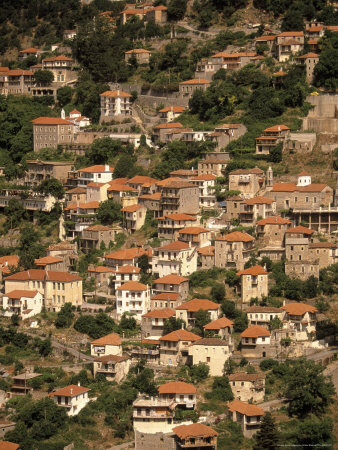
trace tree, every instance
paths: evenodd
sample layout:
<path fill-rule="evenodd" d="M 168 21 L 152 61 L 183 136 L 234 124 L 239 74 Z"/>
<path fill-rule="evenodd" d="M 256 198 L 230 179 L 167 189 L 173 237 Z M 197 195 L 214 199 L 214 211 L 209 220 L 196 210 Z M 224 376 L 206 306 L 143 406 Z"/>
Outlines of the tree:
<path fill-rule="evenodd" d="M 7 230 L 18 227 L 23 221 L 28 219 L 28 215 L 27 211 L 20 200 L 16 198 L 10 198 L 6 207 L 5 205 L 4 211 L 6 216 L 5 229 Z"/>
<path fill-rule="evenodd" d="M 199 334 L 203 335 L 204 329 L 203 327 L 211 321 L 209 311 L 200 309 L 195 314 L 195 321 L 194 328 Z"/>
<path fill-rule="evenodd" d="M 190 374 L 192 381 L 196 383 L 200 382 L 204 380 L 208 377 L 209 373 L 209 367 L 208 365 L 203 363 L 199 363 L 198 365 L 193 365 L 189 367 Z"/>
<path fill-rule="evenodd" d="M 327 447 L 333 447 L 333 422 L 330 417 L 320 418 L 315 416 L 311 416 L 303 421 L 299 421 L 296 436 L 296 441 L 299 446 L 303 448 L 319 446 L 318 447 L 326 446 Z"/>
<path fill-rule="evenodd" d="M 61 182 L 55 178 L 44 179 L 36 188 L 37 191 L 46 195 L 51 195 L 55 197 L 56 198 L 61 199 L 65 196 L 65 191 L 63 186 Z"/>
<path fill-rule="evenodd" d="M 58 89 L 57 90 L 57 100 L 60 107 L 62 108 L 66 105 L 72 101 L 73 92 L 74 92 L 72 88 L 69 86 L 64 86 Z"/>
<path fill-rule="evenodd" d="M 334 387 L 332 383 L 323 373 L 325 367 L 310 360 L 303 358 L 292 362 L 292 374 L 286 381 L 286 385 L 284 390 L 284 394 L 289 402 L 288 411 L 291 416 L 302 418 L 310 414 L 318 415 L 326 411 L 328 406 L 333 400 L 335 393 Z"/>
<path fill-rule="evenodd" d="M 338 87 L 338 48 L 327 48 L 321 52 L 319 60 L 314 69 L 314 84 L 325 88 L 329 90 L 335 91 Z"/>
<path fill-rule="evenodd" d="M 182 319 L 176 318 L 174 316 L 167 319 L 166 319 L 164 323 L 163 334 L 165 335 L 177 330 L 181 329 L 182 327 L 185 328 L 185 323 Z"/>
<path fill-rule="evenodd" d="M 168 5 L 168 16 L 169 20 L 175 21 L 182 20 L 184 17 L 186 11 L 187 5 L 187 0 L 169 0 Z"/>
<path fill-rule="evenodd" d="M 35 260 L 43 256 L 45 252 L 45 248 L 40 242 L 40 234 L 31 226 L 26 225 L 21 231 L 19 245 L 20 243 L 20 247 L 19 254 L 20 258 L 19 265 L 25 269 L 34 268 Z"/>
<path fill-rule="evenodd" d="M 115 222 L 119 222 L 122 220 L 121 205 L 118 203 L 111 200 L 107 200 L 105 201 L 100 203 L 98 210 L 96 215 L 101 224 L 106 225 L 110 225 L 114 223 Z"/>
<path fill-rule="evenodd" d="M 35 81 L 40 85 L 45 86 L 49 86 L 54 80 L 54 73 L 48 70 L 36 70 L 34 74 Z"/>
<path fill-rule="evenodd" d="M 71 326 L 74 315 L 73 311 L 74 307 L 73 307 L 72 303 L 68 302 L 62 306 L 60 311 L 58 312 L 56 321 L 55 322 L 55 326 L 58 328 L 68 328 Z"/>
<path fill-rule="evenodd" d="M 114 140 L 109 137 L 104 137 L 99 139 L 95 139 L 93 143 L 90 146 L 86 153 L 86 156 L 91 164 L 107 164 L 111 159 L 115 157 L 121 152 L 123 148 L 121 142 L 117 140 Z M 126 146 L 125 149 L 131 151 L 133 150 Z"/>
<path fill-rule="evenodd" d="M 318 279 L 312 275 L 304 282 L 303 292 L 305 297 L 308 298 L 313 298 L 317 296 L 318 294 Z"/>
<path fill-rule="evenodd" d="M 212 386 L 212 391 L 205 394 L 205 397 L 210 400 L 220 400 L 225 402 L 230 401 L 234 399 L 233 393 L 230 386 L 228 377 L 227 376 L 224 376 L 220 377 L 214 377 L 214 380 Z"/>
<path fill-rule="evenodd" d="M 11 317 L 11 322 L 13 326 L 19 326 L 20 318 L 18 314 L 13 314 Z"/>
<path fill-rule="evenodd" d="M 224 315 L 228 318 L 233 319 L 235 318 L 237 313 L 235 303 L 232 301 L 228 300 L 224 300 L 221 304 L 221 308 Z"/>
<path fill-rule="evenodd" d="M 258 431 L 255 436 L 255 443 L 252 450 L 273 450 L 277 449 L 279 438 L 275 422 L 270 412 L 266 412 L 261 422 L 260 427 Z"/>
<path fill-rule="evenodd" d="M 136 175 L 144 175 L 145 173 L 144 169 L 136 164 L 136 157 L 129 154 L 123 154 L 119 159 L 115 167 L 114 172 L 114 176 L 115 178 L 126 177 L 130 178 Z"/>
<path fill-rule="evenodd" d="M 211 291 L 211 295 L 214 300 L 218 303 L 222 303 L 225 297 L 225 288 L 224 284 L 219 283 L 215 283 L 212 288 Z"/>
<path fill-rule="evenodd" d="M 234 321 L 234 331 L 237 332 L 243 332 L 248 326 L 248 322 L 247 315 L 244 313 L 242 313 L 236 317 Z"/>
<path fill-rule="evenodd" d="M 278 317 L 274 317 L 274 318 L 270 320 L 269 325 L 269 329 L 270 331 L 282 328 L 283 327 L 283 323 L 282 322 Z"/>
<path fill-rule="evenodd" d="M 281 142 L 275 146 L 270 149 L 270 160 L 271 162 L 278 163 L 282 161 L 282 155 L 283 143 Z"/>

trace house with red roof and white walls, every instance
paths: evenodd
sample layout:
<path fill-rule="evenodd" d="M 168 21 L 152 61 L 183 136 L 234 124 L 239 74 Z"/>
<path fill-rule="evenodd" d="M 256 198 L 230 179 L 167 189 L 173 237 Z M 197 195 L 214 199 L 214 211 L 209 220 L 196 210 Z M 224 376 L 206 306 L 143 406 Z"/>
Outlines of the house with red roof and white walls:
<path fill-rule="evenodd" d="M 79 385 L 70 385 L 60 389 L 56 390 L 49 395 L 59 407 L 63 407 L 66 411 L 68 416 L 75 416 L 89 403 L 90 399 L 88 395 L 90 389 L 83 387 Z"/>
<path fill-rule="evenodd" d="M 166 275 L 175 274 L 183 276 L 188 276 L 197 270 L 197 261 L 198 257 L 197 248 L 189 243 L 179 241 L 175 241 L 168 244 L 163 245 L 154 249 L 154 252 L 152 260 L 152 274 L 157 277 L 162 277 Z"/>
<path fill-rule="evenodd" d="M 256 266 L 245 269 L 236 273 L 240 278 L 240 283 L 241 301 L 246 304 L 250 303 L 251 299 L 257 298 L 260 300 L 264 297 L 268 297 L 268 273 L 262 266 L 256 265 Z"/>
<path fill-rule="evenodd" d="M 118 287 L 116 291 L 116 312 L 119 319 L 124 313 L 128 313 L 135 316 L 135 317 L 140 323 L 142 315 L 150 310 L 150 290 L 149 286 L 139 282 L 133 281 L 128 281 L 119 287 Z"/>

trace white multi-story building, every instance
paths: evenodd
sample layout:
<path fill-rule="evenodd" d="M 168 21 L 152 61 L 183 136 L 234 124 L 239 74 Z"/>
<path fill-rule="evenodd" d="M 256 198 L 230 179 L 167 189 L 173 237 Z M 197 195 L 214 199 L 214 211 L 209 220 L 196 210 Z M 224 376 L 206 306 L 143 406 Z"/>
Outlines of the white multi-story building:
<path fill-rule="evenodd" d="M 122 354 L 122 342 L 118 334 L 114 333 L 111 333 L 107 335 L 95 340 L 91 342 L 91 355 L 94 356 L 119 355 L 120 357 Z"/>
<path fill-rule="evenodd" d="M 202 174 L 192 178 L 191 181 L 199 186 L 199 202 L 200 208 L 211 208 L 215 206 L 216 202 L 215 190 L 214 189 L 217 176 L 213 174 Z"/>
<path fill-rule="evenodd" d="M 108 91 L 100 94 L 101 104 L 101 121 L 110 120 L 114 117 L 123 116 L 132 116 L 131 101 L 132 96 L 128 93 L 118 90 Z"/>
<path fill-rule="evenodd" d="M 78 170 L 78 187 L 86 187 L 89 183 L 94 182 L 103 183 L 107 183 L 113 179 L 114 168 L 107 165 L 96 165 Z"/>
<path fill-rule="evenodd" d="M 4 311 L 4 315 L 8 317 L 17 314 L 23 319 L 28 318 L 40 313 L 43 306 L 43 295 L 36 290 L 13 290 L 3 295 L 0 299 L 0 304 Z"/>
<path fill-rule="evenodd" d="M 152 271 L 155 276 L 159 278 L 167 275 L 174 274 L 184 276 L 188 276 L 197 270 L 197 260 L 198 258 L 197 247 L 191 245 L 180 241 L 176 241 L 157 248 L 154 251 L 152 262 Z"/>
<path fill-rule="evenodd" d="M 50 394 L 53 399 L 57 405 L 66 409 L 68 416 L 75 416 L 88 404 L 90 400 L 88 396 L 90 389 L 83 387 L 79 385 L 69 385 L 54 392 Z"/>
<path fill-rule="evenodd" d="M 121 317 L 123 313 L 127 312 L 135 315 L 137 320 L 141 321 L 141 316 L 147 312 L 150 308 L 150 291 L 149 286 L 135 281 L 128 281 L 119 287 L 116 291 L 116 308 L 118 317 Z"/>
<path fill-rule="evenodd" d="M 194 385 L 180 381 L 176 381 L 174 382 L 169 382 L 159 386 L 158 390 L 159 394 L 159 398 L 163 400 L 174 400 L 176 404 L 190 409 L 194 409 L 196 405 L 196 388 Z"/>
<path fill-rule="evenodd" d="M 283 318 L 283 328 L 294 330 L 296 331 L 296 341 L 306 341 L 310 339 L 315 335 L 316 329 L 316 314 L 318 311 L 316 307 L 302 303 L 290 303 L 280 308 L 286 312 Z"/>

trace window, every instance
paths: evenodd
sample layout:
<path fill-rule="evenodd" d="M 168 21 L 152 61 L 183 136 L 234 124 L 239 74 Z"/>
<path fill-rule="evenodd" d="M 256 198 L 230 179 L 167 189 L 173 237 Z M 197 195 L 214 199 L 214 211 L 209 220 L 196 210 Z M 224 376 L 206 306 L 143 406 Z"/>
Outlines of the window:
<path fill-rule="evenodd" d="M 206 360 L 207 363 L 210 363 L 210 357 L 207 357 Z"/>

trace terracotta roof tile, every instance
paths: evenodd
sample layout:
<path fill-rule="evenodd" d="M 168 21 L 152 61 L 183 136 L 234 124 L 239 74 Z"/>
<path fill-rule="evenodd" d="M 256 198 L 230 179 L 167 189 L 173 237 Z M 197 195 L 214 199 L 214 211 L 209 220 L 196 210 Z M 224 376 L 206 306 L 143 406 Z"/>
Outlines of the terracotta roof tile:
<path fill-rule="evenodd" d="M 151 300 L 158 301 L 177 301 L 179 298 L 179 294 L 175 292 L 169 292 L 167 293 L 159 293 L 151 297 Z"/>
<path fill-rule="evenodd" d="M 92 341 L 91 340 L 91 344 L 96 345 L 107 345 L 120 346 L 122 343 L 121 339 L 119 335 L 115 333 L 111 333 L 107 335 Z"/>
<path fill-rule="evenodd" d="M 127 51 L 124 53 L 129 54 L 151 54 L 152 52 L 152 51 L 144 49 L 135 49 Z"/>
<path fill-rule="evenodd" d="M 258 306 L 254 305 L 247 308 L 246 313 L 282 313 L 281 308 L 279 308 L 268 306 Z"/>
<path fill-rule="evenodd" d="M 217 177 L 215 175 L 211 174 L 204 174 L 196 176 L 190 179 L 193 181 L 209 181 L 216 180 Z"/>
<path fill-rule="evenodd" d="M 234 322 L 231 320 L 225 317 L 223 317 L 209 323 L 204 326 L 204 329 L 209 330 L 220 330 L 224 328 L 228 327 L 232 328 Z"/>
<path fill-rule="evenodd" d="M 73 397 L 89 391 L 91 390 L 89 389 L 81 386 L 75 385 L 70 385 L 53 392 L 53 393 L 49 395 L 52 397 L 56 396 L 60 396 Z"/>
<path fill-rule="evenodd" d="M 280 125 L 276 125 L 269 127 L 264 130 L 264 132 L 274 132 L 290 130 L 290 128 L 282 124 Z"/>
<path fill-rule="evenodd" d="M 201 339 L 201 337 L 184 329 L 180 329 L 172 332 L 162 337 L 158 340 L 163 341 L 172 341 L 176 342 L 181 341 L 190 341 L 194 342 L 199 339 Z"/>
<path fill-rule="evenodd" d="M 189 244 L 186 243 L 181 241 L 175 241 L 160 247 L 159 246 L 159 250 L 170 250 L 175 251 L 185 250 L 190 248 Z"/>
<path fill-rule="evenodd" d="M 291 221 L 287 219 L 283 218 L 279 216 L 271 216 L 264 219 L 259 220 L 256 224 L 256 225 L 263 226 L 268 224 L 271 225 L 287 225 L 291 224 Z"/>
<path fill-rule="evenodd" d="M 135 205 L 130 205 L 125 207 L 120 210 L 123 212 L 130 212 L 130 213 L 138 211 L 140 209 L 144 208 L 144 206 L 139 204 L 133 204 Z"/>
<path fill-rule="evenodd" d="M 90 267 L 88 268 L 88 272 L 101 273 L 115 273 L 115 270 L 111 268 L 104 266 L 97 266 L 95 267 Z"/>
<path fill-rule="evenodd" d="M 122 265 L 124 266 L 120 266 L 116 269 L 116 273 L 127 274 L 131 274 L 136 273 L 136 274 L 140 273 L 141 269 L 139 267 L 131 265 Z"/>
<path fill-rule="evenodd" d="M 240 169 L 230 172 L 230 175 L 242 175 L 251 174 L 264 175 L 264 171 L 256 167 L 257 168 L 247 169 Z"/>
<path fill-rule="evenodd" d="M 266 275 L 268 274 L 262 266 L 258 265 L 256 265 L 256 266 L 248 268 L 238 272 L 237 273 L 238 276 L 245 275 L 250 275 L 254 276 L 261 275 Z"/>
<path fill-rule="evenodd" d="M 319 59 L 320 55 L 312 52 L 309 52 L 309 53 L 299 56 L 298 59 L 317 58 Z"/>
<path fill-rule="evenodd" d="M 246 233 L 241 233 L 243 232 L 236 231 L 223 236 L 220 236 L 215 239 L 217 241 L 237 242 L 251 242 L 255 240 L 253 237 Z"/>
<path fill-rule="evenodd" d="M 337 248 L 337 244 L 330 242 L 314 242 L 316 243 L 311 243 L 309 244 L 309 248 Z"/>
<path fill-rule="evenodd" d="M 229 411 L 234 412 L 234 411 L 238 412 L 247 416 L 261 416 L 265 414 L 264 410 L 260 407 L 259 406 L 246 403 L 242 402 L 238 400 L 234 400 L 228 404 L 228 407 Z"/>
<path fill-rule="evenodd" d="M 301 316 L 305 314 L 307 312 L 312 313 L 316 313 L 319 311 L 313 306 L 302 303 L 290 303 L 280 308 L 284 310 L 289 314 L 292 315 Z"/>
<path fill-rule="evenodd" d="M 278 37 L 282 36 L 286 37 L 303 36 L 304 36 L 304 32 L 302 31 L 286 31 L 288 32 L 283 32 L 278 35 Z"/>
<path fill-rule="evenodd" d="M 215 247 L 213 246 L 207 246 L 198 249 L 198 254 L 205 256 L 213 256 L 215 253 Z"/>
<path fill-rule="evenodd" d="M 327 191 L 332 191 L 332 189 L 327 185 L 323 183 L 314 184 L 316 183 L 305 186 L 298 186 L 297 189 L 298 191 L 303 192 L 321 192 L 326 188 L 328 188 Z"/>
<path fill-rule="evenodd" d="M 206 425 L 199 423 L 193 423 L 195 424 L 187 425 L 181 425 L 174 428 L 173 427 L 173 432 L 181 439 L 187 439 L 191 437 L 214 437 L 218 436 L 218 433 L 210 427 Z"/>
<path fill-rule="evenodd" d="M 48 271 L 40 269 L 29 269 L 29 270 L 16 273 L 7 277 L 6 280 L 29 281 L 27 280 L 44 281 L 52 281 L 65 282 L 82 281 L 82 278 L 76 275 L 67 272 L 55 271 Z"/>
<path fill-rule="evenodd" d="M 228 346 L 229 344 L 226 340 L 219 338 L 215 337 L 213 338 L 203 338 L 193 343 L 195 344 L 192 345 L 211 346 L 220 346 L 225 347 L 223 346 Z"/>
<path fill-rule="evenodd" d="M 87 231 L 107 231 L 111 230 L 111 228 L 107 226 L 96 224 L 98 225 L 93 225 L 86 228 L 84 229 Z"/>
<path fill-rule="evenodd" d="M 186 310 L 190 312 L 196 312 L 202 309 L 203 310 L 217 310 L 221 307 L 220 306 L 219 304 L 207 299 L 198 299 L 196 298 L 184 303 L 176 308 L 176 310 Z"/>
<path fill-rule="evenodd" d="M 244 203 L 249 205 L 262 204 L 271 204 L 275 201 L 274 200 L 266 197 L 258 196 L 244 201 Z"/>
<path fill-rule="evenodd" d="M 181 213 L 175 213 L 173 214 L 169 214 L 164 217 L 167 218 L 168 218 L 174 221 L 195 221 L 195 217 L 187 214 Z"/>
<path fill-rule="evenodd" d="M 169 308 L 165 308 L 163 309 L 153 310 L 147 313 L 142 315 L 142 317 L 151 318 L 160 318 L 167 319 L 171 317 L 175 316 L 175 312 L 173 309 Z"/>
<path fill-rule="evenodd" d="M 80 173 L 84 172 L 85 173 L 112 173 L 114 172 L 114 168 L 110 166 L 108 170 L 106 170 L 106 166 L 104 165 L 95 165 L 88 167 L 79 169 L 78 172 Z"/>
<path fill-rule="evenodd" d="M 272 188 L 271 192 L 293 192 L 297 190 L 298 189 L 295 183 L 275 183 Z"/>
<path fill-rule="evenodd" d="M 38 292 L 37 290 L 14 290 L 3 294 L 6 296 L 11 299 L 19 299 L 23 297 L 32 298 L 34 298 Z"/>
<path fill-rule="evenodd" d="M 243 338 L 244 337 L 254 338 L 263 337 L 267 337 L 271 336 L 270 332 L 266 329 L 258 325 L 254 325 L 248 328 L 242 332 L 240 336 Z"/>
<path fill-rule="evenodd" d="M 8 441 L 0 441 L 0 450 L 19 450 L 20 445 L 19 444 Z"/>
<path fill-rule="evenodd" d="M 202 233 L 206 233 L 210 231 L 209 230 L 201 227 L 196 227 L 190 226 L 192 227 L 187 227 L 180 230 L 179 229 L 179 234 L 183 235 L 188 234 L 194 235 L 198 235 Z"/>
<path fill-rule="evenodd" d="M 193 385 L 189 383 L 182 382 L 180 381 L 176 382 L 172 381 L 174 382 L 169 382 L 159 386 L 158 391 L 160 395 L 167 394 L 196 394 L 196 387 Z"/>
<path fill-rule="evenodd" d="M 210 84 L 210 81 L 203 79 L 192 79 L 190 80 L 189 80 L 179 83 L 179 85 L 188 85 L 195 84 L 193 85 L 202 84 Z"/>
<path fill-rule="evenodd" d="M 146 183 L 154 184 L 158 182 L 159 180 L 156 179 L 148 176 L 135 176 L 133 177 L 127 181 L 127 184 L 138 184 L 142 185 Z"/>
<path fill-rule="evenodd" d="M 105 253 L 104 258 L 110 259 L 123 260 L 132 260 L 146 254 L 149 256 L 153 255 L 152 254 L 152 249 L 146 250 L 142 248 L 128 248 L 130 249 L 119 250 L 112 253 L 106 254 Z"/>
<path fill-rule="evenodd" d="M 121 91 L 115 90 L 113 91 L 106 91 L 100 94 L 101 97 L 110 97 L 114 98 L 121 97 L 125 98 L 132 97 L 131 94 Z"/>
<path fill-rule="evenodd" d="M 189 281 L 188 278 L 185 278 L 181 276 L 173 274 L 170 274 L 157 279 L 153 281 L 153 283 L 160 284 L 169 284 L 176 285 L 180 284 L 184 282 L 188 282 Z"/>
<path fill-rule="evenodd" d="M 73 61 L 73 59 L 69 57 L 65 56 L 54 56 L 56 57 L 51 57 L 43 59 L 42 62 L 46 62 L 61 61 Z"/>
<path fill-rule="evenodd" d="M 63 125 L 74 126 L 74 124 L 73 123 L 61 118 L 55 117 L 40 117 L 30 121 L 34 124 L 32 125 Z"/>
<path fill-rule="evenodd" d="M 159 124 L 153 127 L 155 129 L 162 129 L 179 128 L 183 128 L 183 125 L 181 123 L 175 122 L 170 122 L 172 123 L 167 123 Z"/>
<path fill-rule="evenodd" d="M 19 51 L 19 53 L 34 53 L 41 52 L 41 50 L 37 48 L 29 48 Z"/>
<path fill-rule="evenodd" d="M 171 111 L 175 113 L 181 113 L 185 111 L 185 107 L 179 106 L 170 106 L 172 107 L 167 107 L 160 110 L 158 112 L 162 113 L 166 112 L 170 112 Z"/>
<path fill-rule="evenodd" d="M 291 234 L 303 234 L 312 235 L 315 231 L 306 227 L 300 225 L 295 227 L 287 229 L 286 232 L 286 233 Z"/>
<path fill-rule="evenodd" d="M 100 356 L 95 358 L 96 363 L 97 362 L 110 363 L 118 363 L 126 361 L 130 359 L 128 356 L 110 355 L 103 355 L 105 356 Z"/>
<path fill-rule="evenodd" d="M 145 291 L 147 290 L 147 286 L 142 283 L 141 283 L 134 281 L 129 281 L 117 288 L 117 290 L 122 291 Z"/>
<path fill-rule="evenodd" d="M 44 266 L 50 264 L 58 263 L 63 261 L 62 258 L 50 256 L 46 256 L 38 259 L 35 259 L 34 263 L 39 266 Z"/>

